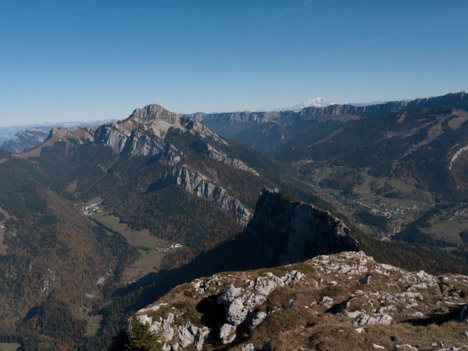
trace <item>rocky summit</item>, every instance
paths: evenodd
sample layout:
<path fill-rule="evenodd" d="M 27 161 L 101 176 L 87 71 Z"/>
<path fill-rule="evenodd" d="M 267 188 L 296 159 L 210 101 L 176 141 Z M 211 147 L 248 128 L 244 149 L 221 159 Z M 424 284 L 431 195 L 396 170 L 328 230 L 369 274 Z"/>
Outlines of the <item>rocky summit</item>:
<path fill-rule="evenodd" d="M 228 192 L 224 186 L 207 172 L 208 166 L 202 167 L 192 167 L 198 162 L 193 160 L 193 153 L 206 156 L 207 159 L 228 169 L 245 172 L 256 177 L 261 176 L 257 171 L 238 158 L 229 156 L 221 149 L 228 148 L 230 144 L 197 120 L 185 118 L 156 104 L 151 104 L 141 108 L 136 108 L 129 117 L 116 123 L 107 123 L 95 128 L 84 127 L 71 131 L 61 128 L 53 128 L 45 145 L 57 142 L 64 142 L 68 145 L 87 145 L 92 144 L 110 147 L 115 154 L 148 157 L 166 166 L 173 168 L 165 173 L 158 183 L 159 187 L 168 186 L 172 184 L 179 185 L 187 192 L 215 203 L 220 208 L 234 214 L 240 224 L 246 225 L 252 215 L 248 208 Z"/>
<path fill-rule="evenodd" d="M 83 144 L 92 142 L 109 146 L 117 153 L 126 152 L 134 155 L 151 156 L 156 156 L 163 159 L 169 164 L 174 165 L 182 159 L 183 154 L 172 145 L 165 142 L 165 138 L 169 129 L 179 130 L 183 132 L 187 132 L 198 135 L 202 138 L 210 138 L 219 143 L 225 144 L 227 143 L 206 127 L 195 120 L 190 120 L 182 118 L 178 114 L 171 112 L 156 104 L 152 104 L 144 107 L 135 109 L 131 115 L 125 120 L 114 123 L 110 123 L 104 124 L 96 128 L 87 127 L 79 128 L 74 131 L 68 131 L 62 128 L 54 128 L 51 132 L 51 137 L 55 136 L 62 140 L 69 140 L 79 144 Z"/>
<path fill-rule="evenodd" d="M 381 264 L 362 252 L 345 251 L 337 254 L 319 256 L 301 263 L 260 270 L 220 273 L 179 286 L 154 303 L 138 311 L 136 316 L 140 322 L 149 325 L 150 331 L 157 334 L 164 350 L 198 349 L 203 350 L 385 350 L 468 350 L 468 276 L 450 275 L 433 276 L 422 271 L 411 272 L 386 264 Z"/>

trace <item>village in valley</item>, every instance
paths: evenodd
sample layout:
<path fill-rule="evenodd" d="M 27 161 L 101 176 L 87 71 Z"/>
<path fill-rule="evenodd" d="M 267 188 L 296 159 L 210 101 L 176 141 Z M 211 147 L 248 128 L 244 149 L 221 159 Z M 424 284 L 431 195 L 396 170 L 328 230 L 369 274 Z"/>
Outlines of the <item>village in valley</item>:
<path fill-rule="evenodd" d="M 87 215 L 85 216 L 90 216 L 94 214 L 99 213 L 103 211 L 100 203 L 93 203 L 91 204 L 82 206 L 81 211 L 82 209 L 82 214 Z"/>
<path fill-rule="evenodd" d="M 150 273 L 158 270 L 162 260 L 170 251 L 179 249 L 185 247 L 180 243 L 171 243 L 150 234 L 149 229 L 141 230 L 136 230 L 132 228 L 126 223 L 122 222 L 120 218 L 113 214 L 109 213 L 102 198 L 98 197 L 80 205 L 76 203 L 76 207 L 80 209 L 81 213 L 89 218 L 93 226 L 98 226 L 104 229 L 109 236 L 120 234 L 127 240 L 128 244 L 138 250 L 140 257 L 124 271 L 124 281 L 129 284 Z"/>

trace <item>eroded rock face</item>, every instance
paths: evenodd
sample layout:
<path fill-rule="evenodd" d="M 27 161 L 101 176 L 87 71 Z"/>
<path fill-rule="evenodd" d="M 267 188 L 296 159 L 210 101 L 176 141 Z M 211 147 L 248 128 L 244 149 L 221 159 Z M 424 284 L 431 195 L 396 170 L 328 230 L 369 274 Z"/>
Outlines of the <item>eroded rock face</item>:
<path fill-rule="evenodd" d="M 196 281 L 190 284 L 190 288 L 202 299 L 210 300 L 213 305 L 210 309 L 216 309 L 215 305 L 224 306 L 224 323 L 220 325 L 217 339 L 207 341 L 226 345 L 232 343 L 238 336 L 239 327 L 251 332 L 267 318 L 268 313 L 257 309 L 267 302 L 267 298 L 277 287 L 292 286 L 299 284 L 308 284 L 303 273 L 292 269 L 280 277 L 268 272 L 251 279 L 247 278 L 243 281 L 242 286 L 229 285 L 225 288 L 225 283 L 229 277 L 220 277 L 215 275 L 202 281 Z M 157 316 L 161 306 L 168 306 L 164 302 L 137 311 L 138 321 L 150 324 L 150 330 L 159 334 L 164 344 L 165 349 L 169 350 L 176 344 L 184 349 L 193 343 L 200 350 L 211 330 L 206 327 L 200 328 L 189 322 L 179 323 L 177 316 L 182 319 L 185 311 L 174 311 L 164 316 Z M 217 297 L 214 301 L 210 296 L 217 293 Z M 175 328 L 177 333 L 172 332 Z"/>
<path fill-rule="evenodd" d="M 297 262 L 324 253 L 332 253 L 349 250 L 358 250 L 358 241 L 352 236 L 351 231 L 343 221 L 332 214 L 328 211 L 320 209 L 310 204 L 292 201 L 284 198 L 284 194 L 278 191 L 264 188 L 255 208 L 255 214 L 247 229 L 257 241 L 270 261 L 265 263 L 269 265 L 281 265 L 293 262 Z"/>
<path fill-rule="evenodd" d="M 387 264 L 381 264 L 362 252 L 343 252 L 338 254 L 318 256 L 305 262 L 276 268 L 271 271 L 265 269 L 256 271 L 218 274 L 205 278 L 201 278 L 176 289 L 153 305 L 141 310 L 137 314 L 140 321 L 151 324 L 151 329 L 158 333 L 167 350 L 182 349 L 194 345 L 200 351 L 206 343 L 232 350 L 260 350 L 265 345 L 278 349 L 285 349 L 280 342 L 286 340 L 295 343 L 305 340 L 314 340 L 314 334 L 327 332 L 321 326 L 321 319 L 328 325 L 337 325 L 336 329 L 330 330 L 334 338 L 346 337 L 350 330 L 357 335 L 348 341 L 358 340 L 369 349 L 408 349 L 427 341 L 424 336 L 419 340 L 422 325 L 437 323 L 438 328 L 446 328 L 437 335 L 444 340 L 431 340 L 431 344 L 422 349 L 464 349 L 468 343 L 466 335 L 466 320 L 468 313 L 468 298 L 463 291 L 468 285 L 468 277 L 455 275 L 433 276 L 422 271 L 409 272 Z M 398 336 L 398 343 L 388 338 L 403 327 L 409 333 Z M 276 333 L 285 335 L 269 335 L 266 343 L 264 334 L 271 322 Z M 217 325 L 212 323 L 202 326 L 195 324 L 205 320 L 217 320 Z M 310 349 L 310 344 L 294 345 L 298 348 Z M 187 314 L 201 319 L 187 321 Z M 177 301 L 177 306 L 188 306 L 181 309 L 172 306 L 173 301 Z M 214 313 L 217 317 L 210 317 L 209 313 Z M 445 318 L 448 323 L 439 323 Z M 382 333 L 382 326 L 388 332 Z"/>
<path fill-rule="evenodd" d="M 248 209 L 237 199 L 229 195 L 225 189 L 211 182 L 208 178 L 192 169 L 187 166 L 175 167 L 172 171 L 165 174 L 162 180 L 163 184 L 175 184 L 183 187 L 186 191 L 195 195 L 213 202 L 219 207 L 226 211 L 233 213 L 238 219 L 241 224 L 246 225 L 252 217 L 252 215 Z"/>

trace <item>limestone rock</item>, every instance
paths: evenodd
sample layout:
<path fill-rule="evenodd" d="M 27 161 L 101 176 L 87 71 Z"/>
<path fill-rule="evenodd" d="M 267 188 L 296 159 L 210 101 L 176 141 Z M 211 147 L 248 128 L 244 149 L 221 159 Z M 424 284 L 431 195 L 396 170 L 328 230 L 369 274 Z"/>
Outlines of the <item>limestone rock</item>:
<path fill-rule="evenodd" d="M 249 311 L 245 307 L 241 298 L 237 298 L 232 301 L 232 302 L 227 309 L 226 318 L 227 316 L 227 321 L 231 323 L 235 326 L 236 326 L 242 323 L 245 319 Z"/>
<path fill-rule="evenodd" d="M 356 317 L 355 316 L 352 322 L 353 325 L 374 325 L 378 324 L 389 325 L 391 324 L 393 319 L 390 315 L 386 314 L 374 314 L 358 313 Z M 350 316 L 350 314 L 347 315 Z"/>
<path fill-rule="evenodd" d="M 167 299 L 162 299 L 154 305 L 138 311 L 137 316 L 142 322 L 151 324 L 150 330 L 158 333 L 169 351 L 177 341 L 179 349 L 194 347 L 198 350 L 202 349 L 209 332 L 208 328 L 199 328 L 187 321 L 187 310 L 160 308 L 166 304 L 185 299 L 194 308 L 198 302 L 182 293 L 188 289 L 196 292 L 196 297 L 219 312 L 219 334 L 208 342 L 226 345 L 237 342 L 236 335 L 249 331 L 256 340 L 259 326 L 277 318 L 275 314 L 289 313 L 286 307 L 295 310 L 292 314 L 303 308 L 308 310 L 296 315 L 303 323 L 294 330 L 288 330 L 292 337 L 303 335 L 309 319 L 319 321 L 324 315 L 328 319 L 336 318 L 337 322 L 354 325 L 355 331 L 374 337 L 381 326 L 393 331 L 403 324 L 408 328 L 413 328 L 412 324 L 406 322 L 416 319 L 424 319 L 434 313 L 452 318 L 451 323 L 466 322 L 468 306 L 466 297 L 461 293 L 468 282 L 468 277 L 457 275 L 432 276 L 422 272 L 408 272 L 392 266 L 379 263 L 362 252 L 343 252 L 338 254 L 318 256 L 308 261 L 275 269 L 275 274 L 264 269 L 250 272 L 230 272 L 197 279 Z M 446 331 L 454 333 L 452 339 L 437 340 L 431 349 L 453 350 L 462 349 L 468 332 L 463 333 L 465 324 L 460 323 L 455 329 L 450 326 Z M 400 336 L 394 350 L 415 350 L 415 345 L 422 345 L 416 333 L 412 333 L 411 339 Z M 319 301 L 315 300 L 319 293 L 330 288 L 334 291 L 336 286 L 343 287 L 337 295 L 325 296 Z M 379 350 L 389 339 L 371 339 L 373 350 Z M 456 306 L 460 306 L 460 314 L 454 318 L 450 313 Z M 372 275 L 372 283 L 364 286 L 360 282 Z M 277 294 L 273 293 L 280 287 L 284 288 Z M 157 315 L 159 310 L 164 311 L 164 316 Z M 240 343 L 231 348 L 241 348 Z M 282 277 L 277 273 L 284 270 Z"/>
<path fill-rule="evenodd" d="M 250 343 L 246 345 L 241 348 L 240 351 L 255 351 L 255 347 L 253 343 Z"/>
<path fill-rule="evenodd" d="M 233 302 L 235 298 L 239 296 L 242 292 L 242 290 L 243 289 L 234 287 L 234 285 L 230 284 L 226 289 L 218 298 L 218 303 L 226 304 L 227 305 Z"/>
<path fill-rule="evenodd" d="M 268 295 L 279 285 L 276 281 L 272 279 L 268 279 L 268 277 L 260 277 L 256 279 L 255 290 L 259 293 L 263 295 Z"/>
<path fill-rule="evenodd" d="M 366 285 L 364 284 L 369 284 L 371 281 L 371 277 L 368 273 L 361 281 L 361 284 Z"/>
<path fill-rule="evenodd" d="M 238 219 L 240 223 L 246 225 L 252 217 L 252 215 L 248 209 L 237 199 L 229 195 L 225 189 L 211 182 L 208 178 L 196 171 L 185 165 L 185 166 L 175 168 L 170 172 L 166 172 L 159 184 L 165 185 L 174 184 L 182 186 L 186 191 L 195 195 L 213 202 L 219 207 L 226 211 L 233 213 Z"/>
<path fill-rule="evenodd" d="M 180 325 L 177 327 L 178 331 L 178 336 L 180 343 L 183 349 L 194 342 L 194 336 L 191 330 L 190 331 L 191 323 L 190 323 L 185 326 Z"/>
<path fill-rule="evenodd" d="M 219 337 L 222 343 L 224 344 L 228 344 L 232 342 L 233 342 L 236 337 L 236 328 L 232 325 L 227 323 L 222 326 L 220 330 Z"/>
<path fill-rule="evenodd" d="M 252 319 L 251 326 L 250 324 L 249 329 L 250 333 L 252 333 L 254 329 L 258 326 L 264 321 L 267 316 L 268 315 L 264 312 L 258 311 L 260 312 L 256 312 L 255 316 Z"/>

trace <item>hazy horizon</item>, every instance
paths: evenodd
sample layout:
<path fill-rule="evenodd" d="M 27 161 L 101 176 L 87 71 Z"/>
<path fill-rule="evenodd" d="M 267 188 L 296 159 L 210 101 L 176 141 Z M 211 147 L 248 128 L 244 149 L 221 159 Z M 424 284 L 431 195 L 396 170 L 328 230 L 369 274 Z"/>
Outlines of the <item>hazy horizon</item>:
<path fill-rule="evenodd" d="M 0 126 L 106 119 L 123 119 L 136 108 L 152 103 L 157 103 L 172 111 L 180 113 L 271 110 L 297 104 L 318 96 L 336 103 L 409 100 L 468 90 L 468 28 L 464 25 L 468 10 L 468 2 L 458 0 L 445 2 L 421 1 L 384 3 L 372 1 L 352 2 L 335 0 L 324 2 L 311 0 L 219 2 L 215 1 L 133 2 L 121 1 L 83 2 L 25 1 L 0 3 L 1 46 L 5 54 L 0 57 Z"/>

